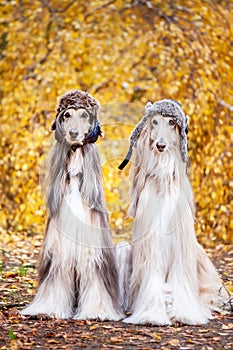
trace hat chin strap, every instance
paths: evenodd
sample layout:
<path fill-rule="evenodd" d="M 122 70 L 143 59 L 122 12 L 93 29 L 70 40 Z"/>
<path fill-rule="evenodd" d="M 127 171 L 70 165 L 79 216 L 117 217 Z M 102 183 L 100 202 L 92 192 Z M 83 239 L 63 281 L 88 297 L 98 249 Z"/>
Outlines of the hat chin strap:
<path fill-rule="evenodd" d="M 132 155 L 133 149 L 132 145 L 130 145 L 129 148 L 128 152 L 125 158 L 122 162 L 118 167 L 118 169 L 123 170 L 127 164 L 128 164 Z"/>
<path fill-rule="evenodd" d="M 73 144 L 71 147 L 72 150 L 75 151 L 76 151 L 77 148 L 80 148 L 89 143 L 95 143 L 98 139 L 99 136 L 102 136 L 102 133 L 99 124 L 97 120 L 95 120 L 95 125 L 92 131 L 88 134 L 87 135 L 82 142 L 82 144 Z"/>

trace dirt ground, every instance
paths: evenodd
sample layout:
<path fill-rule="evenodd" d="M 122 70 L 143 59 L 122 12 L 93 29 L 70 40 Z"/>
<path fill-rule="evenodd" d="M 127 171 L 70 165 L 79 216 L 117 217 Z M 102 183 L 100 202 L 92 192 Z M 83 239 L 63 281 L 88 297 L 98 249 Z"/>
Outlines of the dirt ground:
<path fill-rule="evenodd" d="M 215 313 L 212 320 L 206 325 L 192 326 L 163 327 L 130 325 L 119 322 L 80 321 L 74 320 L 45 319 L 20 316 L 19 310 L 33 298 L 36 285 L 35 265 L 38 253 L 38 247 L 23 246 L 19 243 L 13 242 L 17 248 L 5 250 L 3 256 L 3 267 L 0 275 L 1 281 L 0 308 L 0 349 L 82 349 L 148 349 L 199 349 L 203 350 L 220 349 L 233 349 L 233 312 L 224 311 L 220 314 Z M 215 248 L 206 249 L 229 290 L 232 291 L 233 271 L 233 246 L 220 245 Z M 229 296 L 229 305 L 233 306 L 233 301 Z M 28 264 L 19 265 L 25 260 Z"/>

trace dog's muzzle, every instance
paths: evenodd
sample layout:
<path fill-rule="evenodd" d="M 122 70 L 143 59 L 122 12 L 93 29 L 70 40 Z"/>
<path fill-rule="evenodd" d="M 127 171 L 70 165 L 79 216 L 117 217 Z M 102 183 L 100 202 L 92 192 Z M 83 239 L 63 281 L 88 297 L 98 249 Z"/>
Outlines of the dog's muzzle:
<path fill-rule="evenodd" d="M 79 133 L 78 130 L 73 128 L 74 129 L 70 129 L 69 132 L 69 134 L 71 138 L 72 139 L 76 139 Z"/>
<path fill-rule="evenodd" d="M 167 145 L 163 142 L 160 141 L 156 143 L 156 146 L 159 152 L 163 152 L 165 150 L 166 146 Z"/>

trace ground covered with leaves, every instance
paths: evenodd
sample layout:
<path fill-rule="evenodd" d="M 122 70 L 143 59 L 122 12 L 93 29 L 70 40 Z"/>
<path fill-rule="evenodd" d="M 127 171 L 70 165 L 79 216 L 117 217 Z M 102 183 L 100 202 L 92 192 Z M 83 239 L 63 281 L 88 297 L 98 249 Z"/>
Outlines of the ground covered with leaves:
<path fill-rule="evenodd" d="M 145 104 L 149 101 L 154 102 L 168 97 L 178 101 L 189 118 L 188 150 L 192 165 L 192 182 L 197 208 L 196 232 L 206 241 L 215 239 L 233 243 L 233 182 L 232 178 L 233 158 L 233 75 L 232 63 L 233 0 L 207 0 L 203 1 L 189 0 L 88 0 L 39 0 L 29 1 L 1 0 L 0 5 L 0 64 L 1 76 L 0 95 L 1 117 L 0 140 L 0 173 L 5 175 L 0 177 L 0 232 L 5 234 L 28 231 L 41 234 L 46 215 L 38 179 L 38 169 L 46 153 L 51 132 L 49 130 L 56 114 L 57 99 L 65 92 L 75 88 L 90 92 L 101 103 L 100 121 L 105 137 L 102 141 L 102 159 L 105 191 L 111 226 L 121 233 L 126 219 L 126 203 L 121 193 L 127 193 L 127 169 L 120 173 L 117 168 L 128 150 L 128 141 L 131 131 L 143 116 Z M 123 104 L 130 107 L 127 113 Z M 114 167 L 112 161 L 118 161 Z"/>
<path fill-rule="evenodd" d="M 12 241 L 3 252 L 3 264 L 1 272 L 0 319 L 0 349 L 79 349 L 83 348 L 92 349 L 189 349 L 233 349 L 233 312 L 224 311 L 220 314 L 215 313 L 213 319 L 207 325 L 191 326 L 161 327 L 150 326 L 130 325 L 119 322 L 109 322 L 66 320 L 26 317 L 19 314 L 20 309 L 31 300 L 35 292 L 36 284 L 36 261 L 38 256 L 39 246 L 32 245 L 28 239 L 27 243 L 20 241 Z M 233 246 L 219 245 L 215 247 L 206 249 L 208 253 L 218 270 L 228 290 L 232 293 L 233 269 Z M 229 305 L 233 306 L 233 301 L 229 298 Z"/>

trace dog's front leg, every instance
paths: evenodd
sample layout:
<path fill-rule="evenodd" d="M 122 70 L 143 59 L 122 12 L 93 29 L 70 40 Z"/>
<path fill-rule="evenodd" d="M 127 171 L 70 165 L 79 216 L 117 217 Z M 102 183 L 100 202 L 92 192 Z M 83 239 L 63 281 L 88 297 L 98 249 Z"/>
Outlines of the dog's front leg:
<path fill-rule="evenodd" d="M 120 309 L 119 302 L 119 298 L 117 280 L 117 272 L 115 266 L 115 261 L 112 249 L 106 248 L 107 252 L 105 252 L 98 248 L 85 247 L 85 262 L 79 265 L 80 270 L 79 293 L 78 291 L 79 298 L 77 311 L 73 319 L 88 319 L 111 320 L 117 321 L 124 317 Z"/>
<path fill-rule="evenodd" d="M 60 234 L 57 228 L 58 226 L 56 222 L 51 221 L 48 226 L 45 239 L 43 245 L 38 268 L 39 280 L 39 284 L 36 295 L 31 304 L 20 312 L 23 315 L 33 315 L 46 314 L 52 317 L 62 318 L 63 319 L 72 317 L 73 313 L 74 295 L 74 267 L 69 263 L 73 260 L 68 257 L 72 256 L 72 242 L 63 237 L 63 242 L 60 244 Z M 66 258 L 67 246 L 68 245 L 69 254 Z"/>

